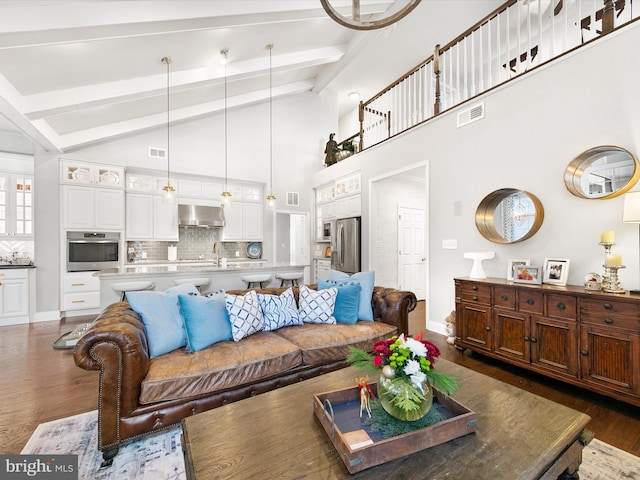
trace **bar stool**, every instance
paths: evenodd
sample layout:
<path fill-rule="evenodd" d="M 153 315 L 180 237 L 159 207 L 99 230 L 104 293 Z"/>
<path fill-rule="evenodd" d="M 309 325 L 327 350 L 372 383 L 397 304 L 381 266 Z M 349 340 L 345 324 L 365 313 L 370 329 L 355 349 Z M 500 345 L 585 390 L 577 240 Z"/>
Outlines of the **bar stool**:
<path fill-rule="evenodd" d="M 145 290 L 149 290 L 155 288 L 155 282 L 151 281 L 135 281 L 131 282 L 125 282 L 115 283 L 111 285 L 112 289 L 117 293 L 121 293 L 120 301 L 124 301 L 126 292 L 138 291 Z"/>
<path fill-rule="evenodd" d="M 241 280 L 247 283 L 247 289 L 258 286 L 261 288 L 264 288 L 265 284 L 269 284 L 272 279 L 271 274 L 254 274 L 252 275 L 245 275 L 241 277 Z"/>
<path fill-rule="evenodd" d="M 177 285 L 188 284 L 192 284 L 197 288 L 200 293 L 202 293 L 202 287 L 209 285 L 211 279 L 204 277 L 199 278 L 195 278 L 181 279 L 174 280 L 174 284 Z"/>
<path fill-rule="evenodd" d="M 276 279 L 281 279 L 281 287 L 288 285 L 294 286 L 299 284 L 298 281 L 302 279 L 304 273 L 296 272 L 288 272 L 284 273 L 276 274 Z"/>

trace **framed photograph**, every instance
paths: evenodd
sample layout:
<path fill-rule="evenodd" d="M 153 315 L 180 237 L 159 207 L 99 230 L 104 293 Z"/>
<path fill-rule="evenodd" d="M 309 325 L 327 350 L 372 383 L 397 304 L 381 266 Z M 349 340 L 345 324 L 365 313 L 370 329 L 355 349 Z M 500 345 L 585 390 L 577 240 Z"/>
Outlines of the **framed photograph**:
<path fill-rule="evenodd" d="M 528 259 L 508 259 L 507 274 L 507 280 L 513 280 L 514 271 L 514 267 L 517 265 L 530 265 L 530 260 Z"/>
<path fill-rule="evenodd" d="M 566 285 L 568 277 L 570 264 L 570 259 L 546 258 L 544 265 L 544 275 L 543 282 L 549 284 L 560 285 L 562 286 Z"/>
<path fill-rule="evenodd" d="M 529 265 L 513 264 L 513 283 L 542 284 L 542 267 Z"/>

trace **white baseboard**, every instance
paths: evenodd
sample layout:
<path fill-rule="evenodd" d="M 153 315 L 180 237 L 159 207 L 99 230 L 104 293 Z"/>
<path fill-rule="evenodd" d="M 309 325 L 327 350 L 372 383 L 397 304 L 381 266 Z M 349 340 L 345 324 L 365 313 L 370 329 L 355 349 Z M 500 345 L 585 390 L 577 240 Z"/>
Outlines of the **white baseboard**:
<path fill-rule="evenodd" d="M 438 322 L 428 322 L 427 326 L 427 330 L 444 335 L 446 335 L 446 325 Z"/>
<path fill-rule="evenodd" d="M 61 319 L 61 311 L 46 311 L 44 312 L 37 312 L 33 315 L 31 319 L 31 323 L 34 323 L 48 321 L 56 321 Z"/>

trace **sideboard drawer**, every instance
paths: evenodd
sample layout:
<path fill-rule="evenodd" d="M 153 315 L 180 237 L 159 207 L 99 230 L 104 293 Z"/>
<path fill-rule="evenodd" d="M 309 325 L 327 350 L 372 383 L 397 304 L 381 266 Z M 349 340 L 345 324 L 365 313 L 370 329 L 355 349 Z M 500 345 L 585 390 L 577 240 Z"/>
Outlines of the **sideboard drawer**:
<path fill-rule="evenodd" d="M 566 319 L 575 320 L 577 312 L 577 300 L 575 296 L 563 295 L 545 295 L 546 309 L 546 316 Z"/>
<path fill-rule="evenodd" d="M 593 312 L 597 312 L 607 314 L 635 316 L 636 318 L 640 316 L 640 305 L 637 303 L 632 303 L 606 299 L 606 300 L 601 299 L 583 298 L 581 304 L 582 311 Z"/>
<path fill-rule="evenodd" d="M 533 291 L 528 291 L 524 289 L 519 291 L 518 310 L 522 312 L 537 314 L 542 315 L 544 303 L 543 302 L 543 295 L 541 292 Z"/>
<path fill-rule="evenodd" d="M 516 307 L 516 291 L 514 288 L 506 287 L 495 287 L 493 291 L 493 306 L 514 310 Z"/>
<path fill-rule="evenodd" d="M 581 323 L 585 323 L 594 324 L 602 326 L 611 326 L 629 329 L 636 329 L 640 332 L 640 318 L 617 315 L 613 315 L 605 313 L 583 312 L 581 318 Z"/>

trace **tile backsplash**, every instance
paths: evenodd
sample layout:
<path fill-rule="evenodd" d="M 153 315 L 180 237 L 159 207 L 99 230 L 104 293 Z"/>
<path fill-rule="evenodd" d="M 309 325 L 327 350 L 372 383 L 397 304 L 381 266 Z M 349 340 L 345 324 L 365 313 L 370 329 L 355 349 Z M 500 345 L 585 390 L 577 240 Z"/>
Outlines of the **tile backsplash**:
<path fill-rule="evenodd" d="M 28 258 L 34 261 L 34 241 L 0 241 L 0 260 L 11 260 L 14 255 L 23 258 Z"/>
<path fill-rule="evenodd" d="M 177 258 L 182 261 L 201 258 L 208 259 L 212 258 L 214 244 L 218 242 L 218 251 L 220 258 L 247 258 L 246 250 L 249 242 L 221 242 L 221 229 L 189 228 L 180 227 L 179 232 L 179 242 L 161 241 L 127 241 L 127 249 L 134 247 L 136 254 L 136 260 L 141 260 L 146 251 L 146 260 L 159 261 L 168 260 L 168 246 L 177 246 Z"/>

